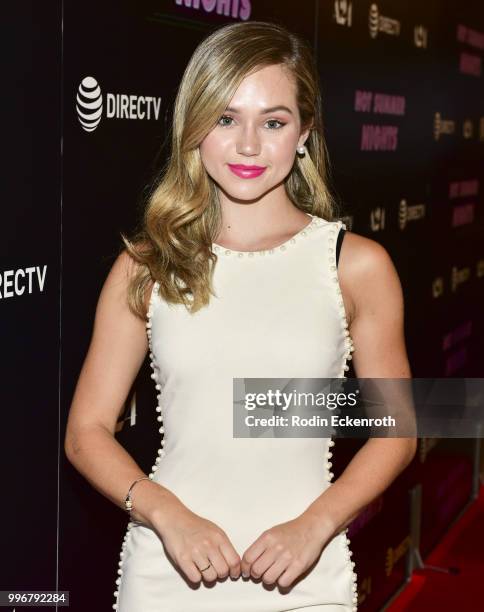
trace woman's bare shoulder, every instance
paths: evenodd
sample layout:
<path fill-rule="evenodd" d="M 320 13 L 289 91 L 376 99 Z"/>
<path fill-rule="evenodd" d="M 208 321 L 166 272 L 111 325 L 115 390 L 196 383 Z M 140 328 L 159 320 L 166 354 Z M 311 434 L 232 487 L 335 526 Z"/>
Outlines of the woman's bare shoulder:
<path fill-rule="evenodd" d="M 346 231 L 343 239 L 340 257 L 345 257 L 345 267 L 352 270 L 358 270 L 359 272 L 370 271 L 382 266 L 388 265 L 390 257 L 386 249 L 377 241 L 359 234 L 352 231 Z"/>
<path fill-rule="evenodd" d="M 72 433 L 84 427 L 95 425 L 101 426 L 113 433 L 124 402 L 145 357 L 148 346 L 145 321 L 130 309 L 127 300 L 127 292 L 137 264 L 127 251 L 121 251 L 117 256 L 104 282 L 97 303 L 91 340 L 78 381 L 69 416 L 69 429 Z"/>
<path fill-rule="evenodd" d="M 401 293 L 401 287 L 398 275 L 390 255 L 383 245 L 372 239 L 351 231 L 346 231 L 342 242 L 338 265 L 338 274 L 342 290 L 349 304 L 350 318 L 354 318 L 357 309 L 361 310 L 364 304 L 371 304 L 375 298 L 384 299 L 391 297 L 398 299 Z"/>

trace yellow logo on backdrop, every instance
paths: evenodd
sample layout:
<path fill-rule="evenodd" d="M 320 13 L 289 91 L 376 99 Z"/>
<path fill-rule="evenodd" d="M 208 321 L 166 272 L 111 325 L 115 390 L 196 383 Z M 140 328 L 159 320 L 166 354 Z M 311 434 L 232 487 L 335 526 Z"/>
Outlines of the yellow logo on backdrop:
<path fill-rule="evenodd" d="M 408 534 L 404 539 L 396 548 L 388 548 L 385 563 L 385 571 L 387 576 L 390 576 L 392 572 L 394 567 L 398 562 L 406 553 L 409 548 L 410 544 L 410 537 Z"/>
<path fill-rule="evenodd" d="M 469 139 L 473 137 L 474 135 L 474 125 L 471 119 L 467 119 L 463 121 L 462 130 L 462 134 L 465 139 Z"/>
<path fill-rule="evenodd" d="M 372 592 L 372 576 L 367 576 L 362 579 L 358 588 L 358 605 L 361 605 Z"/>
<path fill-rule="evenodd" d="M 453 266 L 451 273 L 451 288 L 452 292 L 455 292 L 461 284 L 467 281 L 470 277 L 470 267 L 464 267 L 460 269 L 456 266 Z"/>
<path fill-rule="evenodd" d="M 455 133 L 455 121 L 448 119 L 443 119 L 440 112 L 436 112 L 434 115 L 434 140 L 439 140 L 442 134 L 451 134 Z"/>
<path fill-rule="evenodd" d="M 433 298 L 437 298 L 443 295 L 444 291 L 444 281 L 443 277 L 439 277 L 435 278 L 432 284 L 432 294 Z"/>
<path fill-rule="evenodd" d="M 370 211 L 370 226 L 372 231 L 377 231 L 385 229 L 385 208 L 380 206 L 375 208 Z"/>

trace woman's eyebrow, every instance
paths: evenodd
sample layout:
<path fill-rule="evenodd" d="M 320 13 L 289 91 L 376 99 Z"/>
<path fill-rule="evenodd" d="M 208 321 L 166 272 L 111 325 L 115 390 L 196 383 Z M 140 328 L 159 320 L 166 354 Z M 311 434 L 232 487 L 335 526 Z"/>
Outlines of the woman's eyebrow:
<path fill-rule="evenodd" d="M 293 114 L 291 110 L 286 106 L 282 105 L 277 105 L 279 106 L 275 106 L 268 108 L 262 109 L 259 114 L 264 114 L 271 113 L 276 111 L 281 110 L 285 111 L 291 114 Z M 237 113 L 239 113 L 240 109 L 233 107 L 228 107 L 227 106 L 226 111 Z"/>

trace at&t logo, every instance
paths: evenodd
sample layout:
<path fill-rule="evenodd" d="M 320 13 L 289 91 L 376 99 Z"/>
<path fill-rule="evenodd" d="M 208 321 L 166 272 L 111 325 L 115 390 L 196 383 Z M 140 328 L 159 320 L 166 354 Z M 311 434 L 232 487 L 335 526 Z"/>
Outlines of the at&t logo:
<path fill-rule="evenodd" d="M 386 16 L 380 14 L 378 6 L 376 3 L 372 3 L 369 10 L 369 20 L 368 24 L 369 28 L 369 33 L 371 38 L 376 38 L 379 33 L 380 32 L 395 36 L 400 35 L 400 22 L 396 19 Z"/>
<path fill-rule="evenodd" d="M 79 86 L 76 99 L 76 109 L 79 121 L 83 129 L 88 132 L 94 131 L 99 124 L 102 116 L 103 100 L 100 87 L 96 80 L 90 76 L 84 78 Z"/>
<path fill-rule="evenodd" d="M 424 218 L 426 210 L 426 205 L 422 204 L 408 205 L 406 199 L 401 199 L 399 206 L 399 215 L 398 213 L 399 229 L 404 230 L 406 226 L 409 221 L 413 221 Z"/>
<path fill-rule="evenodd" d="M 451 134 L 455 133 L 455 121 L 450 119 L 444 119 L 440 112 L 435 112 L 434 117 L 434 129 L 433 129 L 435 141 L 439 140 L 443 134 Z"/>

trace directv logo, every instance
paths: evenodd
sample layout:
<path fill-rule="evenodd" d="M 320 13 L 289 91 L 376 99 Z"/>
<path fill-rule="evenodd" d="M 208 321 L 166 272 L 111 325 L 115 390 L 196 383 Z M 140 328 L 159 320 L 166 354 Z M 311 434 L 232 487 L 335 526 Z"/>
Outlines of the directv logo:
<path fill-rule="evenodd" d="M 148 120 L 153 119 L 158 119 L 161 105 L 161 99 L 150 96 L 142 96 L 106 93 L 106 109 L 105 114 L 107 118 Z M 94 77 L 88 75 L 82 81 L 78 88 L 76 99 L 76 108 L 78 119 L 83 129 L 87 132 L 93 132 L 101 121 L 103 113 L 103 96 L 100 86 Z"/>

